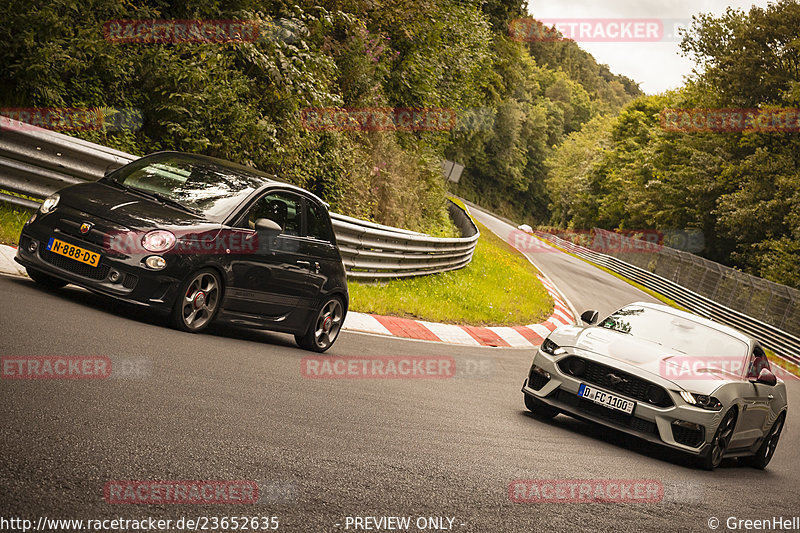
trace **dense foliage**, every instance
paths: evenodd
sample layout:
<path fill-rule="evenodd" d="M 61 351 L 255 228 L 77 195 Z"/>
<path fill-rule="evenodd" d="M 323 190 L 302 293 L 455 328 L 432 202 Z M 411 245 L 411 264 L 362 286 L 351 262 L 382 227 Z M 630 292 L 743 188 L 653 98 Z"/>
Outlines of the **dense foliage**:
<path fill-rule="evenodd" d="M 572 133 L 548 160 L 552 223 L 577 228 L 693 228 L 701 230 L 706 241 L 705 256 L 777 282 L 800 287 L 800 134 L 795 126 L 794 131 L 669 131 L 661 125 L 660 115 L 663 109 L 728 108 L 761 109 L 800 107 L 800 4 L 795 0 L 781 0 L 764 8 L 754 7 L 747 13 L 729 9 L 722 17 L 696 16 L 680 47 L 698 64 L 686 87 L 663 95 L 642 97 L 628 104 L 617 116 L 597 116 L 579 132 Z"/>
<path fill-rule="evenodd" d="M 381 222 L 440 234 L 449 231 L 440 162 L 446 155 L 468 165 L 460 191 L 471 198 L 489 193 L 488 202 L 518 208 L 546 209 L 544 157 L 566 136 L 599 112 L 614 111 L 639 91 L 629 80 L 614 77 L 573 43 L 559 44 L 560 51 L 547 53 L 507 38 L 508 22 L 526 11 L 522 0 L 237 0 L 216 3 L 208 0 L 121 2 L 114 0 L 8 0 L 0 5 L 0 101 L 3 107 L 86 107 L 103 109 L 112 125 L 114 109 L 138 109 L 141 127 L 65 132 L 138 154 L 164 149 L 176 149 L 213 155 L 261 168 L 319 193 L 336 211 Z M 321 131 L 304 128 L 301 118 L 304 109 L 321 107 L 356 108 L 368 107 L 439 108 L 456 109 L 460 121 L 452 131 L 379 132 Z M 103 27 L 109 20 L 186 19 L 260 21 L 258 41 L 234 43 L 120 43 L 104 37 Z"/>

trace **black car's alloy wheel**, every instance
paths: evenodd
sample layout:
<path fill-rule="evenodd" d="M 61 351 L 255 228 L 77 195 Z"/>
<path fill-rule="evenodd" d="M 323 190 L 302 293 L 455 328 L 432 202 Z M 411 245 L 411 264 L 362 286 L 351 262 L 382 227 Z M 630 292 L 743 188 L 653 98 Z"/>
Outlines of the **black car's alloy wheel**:
<path fill-rule="evenodd" d="M 338 336 L 341 329 L 344 316 L 344 309 L 341 300 L 337 297 L 330 297 L 323 303 L 318 312 L 315 320 L 310 326 L 306 334 L 294 336 L 298 345 L 305 349 L 318 352 L 324 352 L 332 346 Z"/>
<path fill-rule="evenodd" d="M 49 289 L 58 289 L 66 286 L 69 282 L 51 276 L 42 272 L 29 267 L 27 267 L 26 270 L 29 277 L 39 284 Z"/>
<path fill-rule="evenodd" d="M 764 469 L 769 463 L 776 449 L 785 420 L 785 413 L 781 413 L 774 423 L 758 450 L 754 456 L 743 459 L 744 463 L 755 468 Z"/>
<path fill-rule="evenodd" d="M 213 270 L 205 269 L 197 272 L 188 277 L 181 285 L 172 313 L 173 325 L 178 329 L 191 332 L 198 332 L 205 328 L 213 319 L 219 307 L 221 294 L 221 282 L 218 276 Z"/>
<path fill-rule="evenodd" d="M 719 466 L 727 450 L 731 440 L 735 426 L 737 417 L 736 409 L 731 409 L 725 415 L 718 428 L 710 445 L 710 450 L 703 460 L 702 465 L 706 470 L 712 470 Z"/>

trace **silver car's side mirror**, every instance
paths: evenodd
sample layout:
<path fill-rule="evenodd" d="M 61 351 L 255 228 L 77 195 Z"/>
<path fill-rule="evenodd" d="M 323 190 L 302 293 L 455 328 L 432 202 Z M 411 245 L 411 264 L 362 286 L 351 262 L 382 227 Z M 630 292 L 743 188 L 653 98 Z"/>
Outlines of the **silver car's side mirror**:
<path fill-rule="evenodd" d="M 594 310 L 587 310 L 582 313 L 580 317 L 582 322 L 586 324 L 592 325 L 596 323 L 598 319 L 598 311 Z"/>
<path fill-rule="evenodd" d="M 760 372 L 755 382 L 771 386 L 775 386 L 777 383 L 777 379 L 775 375 L 767 368 L 763 368 Z"/>

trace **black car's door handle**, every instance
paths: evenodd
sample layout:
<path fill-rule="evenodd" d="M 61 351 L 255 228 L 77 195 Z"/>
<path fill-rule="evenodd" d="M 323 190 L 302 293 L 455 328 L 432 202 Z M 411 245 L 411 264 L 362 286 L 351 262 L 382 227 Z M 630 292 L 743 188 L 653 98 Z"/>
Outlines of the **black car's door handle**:
<path fill-rule="evenodd" d="M 311 264 L 309 261 L 305 261 L 299 260 L 295 262 L 299 265 L 309 269 L 311 268 Z"/>

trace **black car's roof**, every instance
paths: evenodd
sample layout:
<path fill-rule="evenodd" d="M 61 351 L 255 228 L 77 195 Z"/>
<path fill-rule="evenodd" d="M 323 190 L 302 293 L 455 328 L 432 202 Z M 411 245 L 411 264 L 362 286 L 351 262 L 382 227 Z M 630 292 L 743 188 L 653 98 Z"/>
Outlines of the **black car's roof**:
<path fill-rule="evenodd" d="M 276 176 L 259 170 L 255 168 L 210 156 L 176 151 L 160 151 L 146 155 L 141 159 L 159 156 L 170 155 L 176 155 L 188 159 L 192 159 L 209 163 L 242 173 L 245 173 L 258 178 L 262 182 L 262 186 L 258 188 L 256 192 L 260 191 L 267 187 L 278 185 L 282 188 L 290 189 L 310 196 L 327 207 L 328 204 L 313 193 L 303 188 L 286 182 L 280 179 Z"/>

